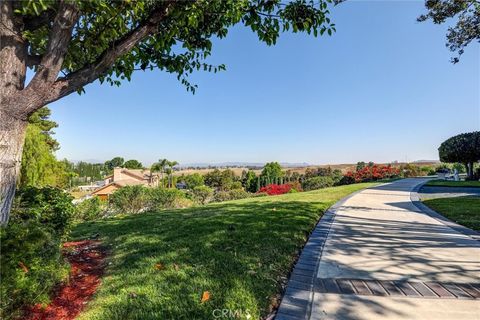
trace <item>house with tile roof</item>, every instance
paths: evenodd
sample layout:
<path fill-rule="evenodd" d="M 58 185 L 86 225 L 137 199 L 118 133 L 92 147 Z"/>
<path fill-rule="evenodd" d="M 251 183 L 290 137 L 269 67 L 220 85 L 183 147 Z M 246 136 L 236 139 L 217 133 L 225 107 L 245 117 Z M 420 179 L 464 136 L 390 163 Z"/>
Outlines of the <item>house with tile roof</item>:
<path fill-rule="evenodd" d="M 158 186 L 160 178 L 157 173 L 153 173 L 147 169 L 129 169 L 116 167 L 112 172 L 114 173 L 104 178 L 105 185 L 97 189 L 92 192 L 92 196 L 98 196 L 100 199 L 105 200 L 115 191 L 120 188 L 127 186 L 139 185 L 143 185 L 149 187 L 154 187 Z"/>

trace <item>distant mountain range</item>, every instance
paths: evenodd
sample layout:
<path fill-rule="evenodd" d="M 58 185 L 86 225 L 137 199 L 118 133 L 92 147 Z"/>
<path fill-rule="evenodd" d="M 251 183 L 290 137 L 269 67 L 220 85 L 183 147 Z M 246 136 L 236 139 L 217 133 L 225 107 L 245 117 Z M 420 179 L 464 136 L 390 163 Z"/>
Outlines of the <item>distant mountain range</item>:
<path fill-rule="evenodd" d="M 220 167 L 263 167 L 265 164 L 265 162 L 223 162 L 219 163 L 187 163 L 183 164 L 182 162 L 179 166 L 181 168 L 193 167 L 197 168 Z M 289 168 L 298 167 L 306 167 L 311 165 L 307 163 L 298 163 L 280 162 L 281 167 L 291 167 Z"/>

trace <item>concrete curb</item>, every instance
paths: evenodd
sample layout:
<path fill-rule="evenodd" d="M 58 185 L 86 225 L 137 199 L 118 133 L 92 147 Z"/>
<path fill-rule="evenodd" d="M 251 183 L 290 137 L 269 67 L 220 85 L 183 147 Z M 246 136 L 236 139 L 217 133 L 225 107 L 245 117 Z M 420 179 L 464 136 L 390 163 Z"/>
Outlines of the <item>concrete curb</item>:
<path fill-rule="evenodd" d="M 433 210 L 421 202 L 418 192 L 428 181 L 424 181 L 426 182 L 421 183 L 414 187 L 414 188 L 410 193 L 410 199 L 413 204 L 422 212 L 435 219 L 445 225 L 460 233 L 469 237 L 475 240 L 480 241 L 480 233 L 464 226 L 460 225 L 445 217 L 439 213 Z"/>
<path fill-rule="evenodd" d="M 355 195 L 369 188 L 367 188 L 355 192 L 343 198 L 327 209 L 318 222 L 302 250 L 301 254 L 291 274 L 280 305 L 275 316 L 274 320 L 302 320 L 309 319 L 312 309 L 314 290 L 314 285 L 322 252 L 330 231 L 331 226 L 334 221 L 336 211 L 349 199 Z"/>

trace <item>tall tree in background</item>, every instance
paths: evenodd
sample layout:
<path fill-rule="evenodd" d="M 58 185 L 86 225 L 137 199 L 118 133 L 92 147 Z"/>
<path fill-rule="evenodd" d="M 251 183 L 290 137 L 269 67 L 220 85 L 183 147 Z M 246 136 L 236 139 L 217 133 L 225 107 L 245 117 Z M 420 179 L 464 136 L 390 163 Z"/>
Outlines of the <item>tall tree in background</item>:
<path fill-rule="evenodd" d="M 50 111 L 46 106 L 33 114 L 29 117 L 22 157 L 19 186 L 28 186 L 43 187 L 48 185 L 52 186 L 63 187 L 67 186 L 69 179 L 68 167 L 66 163 L 57 160 L 53 152 L 59 148 L 58 142 L 52 137 L 53 133 L 52 129 L 58 126 L 54 121 L 49 120 Z"/>
<path fill-rule="evenodd" d="M 123 167 L 124 163 L 124 158 L 120 157 L 114 157 L 113 159 L 109 160 L 104 163 L 105 167 L 108 171 L 108 172 L 112 172 L 115 167 Z"/>
<path fill-rule="evenodd" d="M 127 161 L 123 164 L 124 169 L 125 168 L 130 169 L 142 169 L 143 167 L 142 163 L 134 159 L 132 159 Z"/>
<path fill-rule="evenodd" d="M 281 166 L 278 162 L 269 162 L 271 163 L 266 163 L 262 171 L 260 176 L 265 182 L 265 184 L 278 183 L 281 177 L 282 179 L 283 175 L 283 174 Z"/>
<path fill-rule="evenodd" d="M 166 169 L 168 177 L 168 186 L 169 188 L 173 187 L 173 175 L 174 167 L 179 164 L 178 163 L 177 161 L 167 161 L 166 165 L 169 167 Z"/>
<path fill-rule="evenodd" d="M 167 159 L 160 159 L 159 161 L 153 164 L 151 168 L 151 172 L 160 172 L 161 178 L 162 187 L 165 187 L 164 182 L 164 175 L 165 171 L 168 161 Z"/>
<path fill-rule="evenodd" d="M 452 18 L 455 22 L 454 26 L 448 28 L 447 35 L 447 41 L 446 45 L 452 52 L 456 52 L 459 56 L 451 58 L 453 63 L 457 63 L 460 57 L 464 52 L 465 48 L 473 41 L 480 42 L 480 1 L 476 0 L 426 0 L 425 5 L 428 12 L 419 17 L 418 21 L 432 20 L 436 24 L 441 24 Z"/>
<path fill-rule="evenodd" d="M 237 24 L 243 24 L 257 34 L 260 41 L 273 46 L 282 31 L 305 32 L 315 36 L 326 33 L 330 35 L 336 30 L 329 18 L 329 7 L 333 0 L 295 0 L 282 3 L 278 0 L 261 0 L 123 1 L 35 0 L 16 1 L 2 0 L 0 4 L 0 160 L 0 223 L 7 223 L 15 188 L 15 182 L 20 169 L 20 162 L 28 117 L 34 112 L 49 103 L 62 98 L 74 92 L 82 92 L 86 85 L 98 79 L 113 85 L 119 85 L 123 79 L 129 80 L 135 70 L 158 69 L 174 74 L 191 92 L 197 88 L 188 81 L 188 75 L 195 70 L 217 71 L 224 69 L 223 65 L 213 66 L 205 62 L 212 49 L 211 37 L 225 38 L 229 28 Z M 26 83 L 26 68 L 31 68 L 35 73 L 30 82 Z"/>

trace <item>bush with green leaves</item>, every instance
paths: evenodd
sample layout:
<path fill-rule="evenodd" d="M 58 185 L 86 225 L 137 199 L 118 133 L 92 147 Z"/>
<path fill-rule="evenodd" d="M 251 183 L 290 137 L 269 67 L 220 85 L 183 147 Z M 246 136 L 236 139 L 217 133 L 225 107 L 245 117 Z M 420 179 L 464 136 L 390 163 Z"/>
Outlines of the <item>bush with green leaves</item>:
<path fill-rule="evenodd" d="M 151 210 L 157 210 L 179 208 L 183 208 L 191 206 L 191 200 L 187 199 L 185 193 L 177 189 L 155 188 L 150 190 L 150 198 L 149 202 Z"/>
<path fill-rule="evenodd" d="M 305 180 L 302 184 L 302 186 L 305 191 L 314 190 L 333 186 L 334 184 L 332 177 L 326 176 L 318 176 Z"/>
<path fill-rule="evenodd" d="M 181 177 L 178 178 L 178 181 L 182 181 L 186 183 L 187 189 L 191 189 L 190 190 L 198 186 L 204 185 L 205 184 L 203 175 L 202 175 L 198 173 L 195 173 Z"/>
<path fill-rule="evenodd" d="M 226 191 L 219 191 L 214 193 L 213 200 L 215 202 L 220 202 L 248 198 L 253 196 L 253 194 L 245 191 L 242 189 L 232 189 L 234 190 Z"/>
<path fill-rule="evenodd" d="M 81 202 L 76 205 L 76 216 L 78 220 L 85 221 L 90 221 L 101 218 L 104 214 L 106 209 L 104 202 L 98 197 L 94 196 L 94 197 L 85 200 Z"/>
<path fill-rule="evenodd" d="M 114 212 L 119 213 L 132 214 L 136 214 L 144 211 L 148 209 L 150 204 L 150 197 L 149 190 L 145 186 L 139 185 L 133 186 L 126 186 L 121 188 L 117 190 L 110 196 L 109 201 L 110 205 Z"/>
<path fill-rule="evenodd" d="M 350 176 L 344 176 L 335 184 L 341 186 L 341 185 L 345 185 L 354 184 L 356 182 L 354 177 Z"/>
<path fill-rule="evenodd" d="M 198 186 L 191 190 L 191 195 L 193 200 L 198 203 L 203 204 L 204 204 L 208 203 L 211 199 L 213 195 L 214 191 L 214 189 L 207 186 Z"/>
<path fill-rule="evenodd" d="M 61 239 L 65 239 L 70 229 L 74 216 L 75 208 L 72 202 L 73 198 L 68 194 L 60 189 L 51 187 L 38 188 L 32 187 L 26 187 L 17 192 L 15 207 L 15 216 L 12 216 L 11 221 L 19 223 L 29 221 L 37 221 L 52 233 Z"/>
<path fill-rule="evenodd" d="M 67 236 L 74 216 L 75 208 L 72 203 L 72 198 L 62 190 L 48 187 L 44 188 L 37 188 L 29 187 L 19 191 L 15 200 L 9 224 L 0 229 L 0 250 L 2 254 L 0 262 L 0 318 L 5 319 L 18 317 L 25 306 L 41 303 L 48 303 L 51 292 L 55 285 L 68 277 L 69 267 L 62 256 L 61 245 Z"/>

